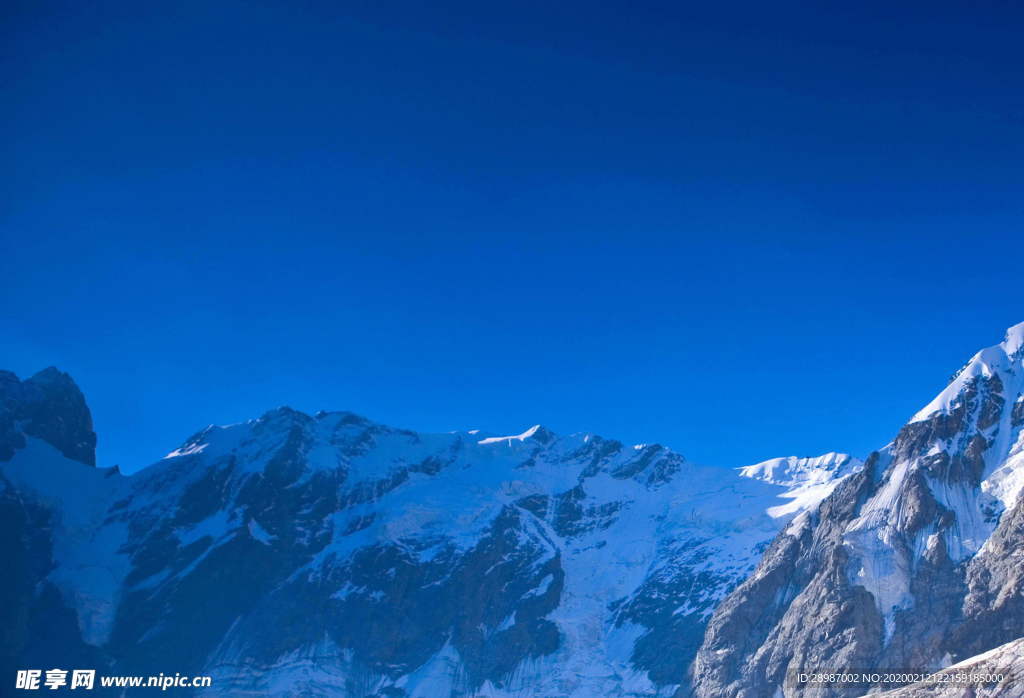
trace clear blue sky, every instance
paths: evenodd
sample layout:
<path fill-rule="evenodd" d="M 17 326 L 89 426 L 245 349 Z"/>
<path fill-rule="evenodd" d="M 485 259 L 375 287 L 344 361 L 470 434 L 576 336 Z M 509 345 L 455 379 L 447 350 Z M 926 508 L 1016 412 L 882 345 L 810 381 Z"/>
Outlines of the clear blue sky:
<path fill-rule="evenodd" d="M 0 216 L 0 364 L 24 376 L 52 363 L 74 374 L 94 410 L 101 464 L 134 469 L 161 456 L 203 425 L 241 421 L 282 403 L 304 410 L 349 409 L 384 422 L 424 430 L 480 429 L 514 433 L 538 421 L 561 432 L 591 431 L 633 442 L 662 442 L 705 464 L 740 465 L 774 456 L 844 450 L 862 455 L 886 442 L 977 348 L 1000 341 L 1004 327 L 1022 320 L 1024 109 L 1020 31 L 1024 11 L 1007 3 L 746 3 L 610 3 L 202 2 L 100 2 L 4 2 L 0 95 L 3 157 Z"/>

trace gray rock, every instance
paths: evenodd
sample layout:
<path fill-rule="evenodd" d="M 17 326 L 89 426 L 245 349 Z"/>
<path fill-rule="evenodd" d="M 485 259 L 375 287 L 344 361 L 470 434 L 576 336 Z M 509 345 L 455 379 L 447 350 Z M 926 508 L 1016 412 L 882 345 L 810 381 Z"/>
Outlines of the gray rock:
<path fill-rule="evenodd" d="M 1024 540 L 1024 510 L 1019 502 L 1004 513 L 1006 498 L 1016 497 L 1011 471 L 1022 466 L 1016 444 L 1022 439 L 1021 403 L 1024 386 L 1024 326 L 1016 326 L 1003 344 L 978 352 L 937 400 L 938 408 L 909 422 L 885 449 L 871 457 L 864 470 L 839 486 L 817 511 L 778 536 L 755 571 L 716 609 L 691 672 L 696 696 L 851 696 L 865 693 L 867 686 L 799 682 L 802 672 L 927 671 L 1018 638 L 1024 625 L 1024 567 L 1020 563 Z"/>
<path fill-rule="evenodd" d="M 970 658 L 937 672 L 935 677 L 890 691 L 871 694 L 873 698 L 1019 698 L 1024 692 L 1024 639 L 1018 639 L 979 655 Z"/>

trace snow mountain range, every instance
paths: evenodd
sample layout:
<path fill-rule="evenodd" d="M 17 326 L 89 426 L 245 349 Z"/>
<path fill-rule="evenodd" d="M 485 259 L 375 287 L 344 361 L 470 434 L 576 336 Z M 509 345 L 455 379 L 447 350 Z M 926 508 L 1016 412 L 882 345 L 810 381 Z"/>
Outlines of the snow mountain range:
<path fill-rule="evenodd" d="M 349 412 L 306 414 L 282 406 L 246 423 L 206 427 L 158 462 L 129 475 L 95 465 L 95 436 L 85 399 L 69 376 L 51 368 L 24 380 L 0 371 L 0 546 L 10 570 L 0 581 L 3 673 L 60 662 L 116 674 L 209 673 L 214 684 L 201 695 L 401 697 L 654 696 L 859 696 L 867 690 L 800 684 L 792 677 L 803 668 L 943 667 L 1024 637 L 1024 568 L 1019 564 L 1024 518 L 1018 499 L 1024 483 L 1024 325 L 1017 325 L 1000 345 L 979 352 L 944 391 L 866 462 L 835 452 L 812 458 L 779 458 L 734 470 L 700 467 L 660 445 L 628 445 L 592 434 L 558 435 L 539 425 L 511 437 L 469 431 L 430 435 L 386 426 Z"/>

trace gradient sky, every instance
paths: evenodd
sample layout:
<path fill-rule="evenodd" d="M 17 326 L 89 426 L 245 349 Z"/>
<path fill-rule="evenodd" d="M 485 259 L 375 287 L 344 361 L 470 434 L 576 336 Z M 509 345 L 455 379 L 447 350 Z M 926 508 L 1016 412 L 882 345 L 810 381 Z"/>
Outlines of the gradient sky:
<path fill-rule="evenodd" d="M 862 455 L 884 444 L 977 348 L 998 342 L 1006 326 L 1024 320 L 1022 10 L 1007 3 L 822 3 L 638 3 L 174 2 L 31 2 L 4 2 L 0 51 L 3 162 L 0 184 L 0 366 L 25 376 L 53 363 L 76 377 L 94 412 L 101 464 L 133 470 L 160 457 L 205 424 L 242 421 L 283 403 L 303 410 L 348 409 L 397 426 L 436 431 L 475 428 L 514 434 L 539 421 L 560 432 L 591 431 L 630 442 L 663 442 L 699 462 L 732 467 L 776 456 L 842 450 Z"/>

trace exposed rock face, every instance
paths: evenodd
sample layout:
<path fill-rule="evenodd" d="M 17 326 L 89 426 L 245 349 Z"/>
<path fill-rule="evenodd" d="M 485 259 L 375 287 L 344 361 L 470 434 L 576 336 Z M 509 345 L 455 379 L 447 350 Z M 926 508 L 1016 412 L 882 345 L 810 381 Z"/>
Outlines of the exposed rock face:
<path fill-rule="evenodd" d="M 798 518 L 776 539 L 754 573 L 717 608 L 692 670 L 696 696 L 841 696 L 862 694 L 863 687 L 797 683 L 796 674 L 810 670 L 934 669 L 1016 638 L 1024 625 L 1020 556 L 1024 530 L 1018 496 L 1024 481 L 1024 448 L 1019 407 L 1024 393 L 1024 324 L 1011 328 L 1004 343 L 978 353 L 954 379 L 948 388 L 901 430 L 894 441 L 872 457 L 864 469 L 841 484 L 818 510 Z"/>
<path fill-rule="evenodd" d="M 1019 499 L 1013 509 L 1004 514 L 997 528 L 982 550 L 967 566 L 967 581 L 968 593 L 962 608 L 964 622 L 955 630 L 954 643 L 959 650 L 958 656 L 984 651 L 1024 632 L 1024 542 L 1024 501 Z"/>
<path fill-rule="evenodd" d="M 3 549 L 16 557 L 4 655 L 24 666 L 54 662 L 32 648 L 58 647 L 102 670 L 133 675 L 173 670 L 214 676 L 213 695 L 468 696 L 666 696 L 681 687 L 714 605 L 752 570 L 762 550 L 781 527 L 858 469 L 860 462 L 835 454 L 816 460 L 793 460 L 785 483 L 774 482 L 764 467 L 738 473 L 695 466 L 659 445 L 629 446 L 588 434 L 560 436 L 538 426 L 510 438 L 473 433 L 421 434 L 377 424 L 348 412 L 308 415 L 283 407 L 244 424 L 204 429 L 167 457 L 129 477 L 76 463 L 83 419 L 24 406 L 27 381 L 8 391 L 8 413 L 39 416 L 11 420 L 18 445 L 2 468 Z"/>
<path fill-rule="evenodd" d="M 62 594 L 52 574 L 55 568 L 55 530 L 61 527 L 62 513 L 52 509 L 53 500 L 45 501 L 30 495 L 28 489 L 9 478 L 23 479 L 0 464 L 0 550 L 5 568 L 0 580 L 0 672 L 6 679 L 27 665 L 42 666 L 59 656 L 79 666 L 102 666 L 99 650 L 84 643 L 73 606 Z M 95 465 L 95 436 L 90 413 L 78 388 L 67 375 L 50 367 L 22 383 L 12 372 L 0 371 L 0 463 L 25 455 L 29 479 L 47 488 L 74 490 L 77 478 L 63 479 L 63 465 L 86 478 L 103 477 L 102 473 L 86 466 Z M 39 459 L 24 452 L 35 439 L 54 457 Z M 91 494 L 87 488 L 78 493 L 84 498 Z"/>
<path fill-rule="evenodd" d="M 0 462 L 10 460 L 16 450 L 25 447 L 25 435 L 41 439 L 53 446 L 66 457 L 90 465 L 95 465 L 96 436 L 93 430 L 92 420 L 83 395 L 69 376 L 51 367 L 22 382 L 12 372 L 0 371 Z"/>
<path fill-rule="evenodd" d="M 938 672 L 939 679 L 914 684 L 879 694 L 872 694 L 879 698 L 1018 698 L 1024 691 L 1024 639 L 1019 639 L 963 661 Z M 980 679 L 976 682 L 964 683 L 964 674 L 974 674 Z M 985 675 L 992 677 L 992 680 L 984 680 Z"/>

